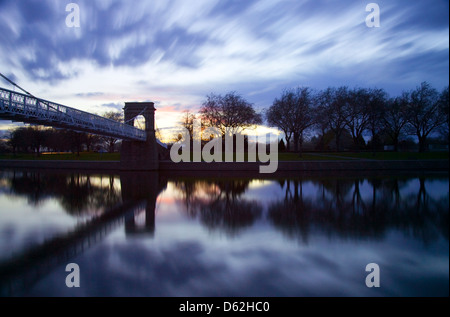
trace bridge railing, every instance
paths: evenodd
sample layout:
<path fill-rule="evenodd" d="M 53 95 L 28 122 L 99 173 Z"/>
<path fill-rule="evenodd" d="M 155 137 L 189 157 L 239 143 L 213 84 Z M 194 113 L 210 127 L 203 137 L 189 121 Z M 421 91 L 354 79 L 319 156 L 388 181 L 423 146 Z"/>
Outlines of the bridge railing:
<path fill-rule="evenodd" d="M 0 88 L 0 117 L 8 117 L 14 120 L 51 126 L 61 126 L 76 130 L 87 131 L 104 135 L 114 136 L 118 138 L 146 141 L 146 132 L 132 126 L 109 119 L 73 108 L 45 100 L 12 91 L 4 88 Z"/>

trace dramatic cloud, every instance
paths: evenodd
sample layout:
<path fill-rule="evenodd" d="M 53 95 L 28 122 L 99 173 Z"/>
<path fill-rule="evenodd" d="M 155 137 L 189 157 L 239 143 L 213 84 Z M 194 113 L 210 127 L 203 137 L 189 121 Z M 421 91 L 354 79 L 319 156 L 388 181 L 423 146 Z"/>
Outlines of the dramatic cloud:
<path fill-rule="evenodd" d="M 377 1 L 381 10 L 380 28 L 370 28 L 365 25 L 367 2 L 355 1 L 270 0 L 250 1 L 186 1 L 180 0 L 126 1 L 122 0 L 94 1 L 72 1 L 80 7 L 80 28 L 66 27 L 66 2 L 54 0 L 2 0 L 0 4 L 0 71 L 41 97 L 87 110 L 104 104 L 151 100 L 158 102 L 159 109 L 198 109 L 206 94 L 213 92 L 237 91 L 261 109 L 269 106 L 283 88 L 304 85 L 319 89 L 338 85 L 380 87 L 393 94 L 412 89 L 423 81 L 428 81 L 439 90 L 448 85 L 449 65 L 449 1 L 433 1 L 432 5 L 426 1 Z"/>

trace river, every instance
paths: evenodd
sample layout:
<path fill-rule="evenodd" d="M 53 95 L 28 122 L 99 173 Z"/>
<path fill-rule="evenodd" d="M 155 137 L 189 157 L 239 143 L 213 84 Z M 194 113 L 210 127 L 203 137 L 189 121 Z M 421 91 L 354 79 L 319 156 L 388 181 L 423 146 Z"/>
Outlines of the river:
<path fill-rule="evenodd" d="M 175 175 L 154 172 L 107 174 L 66 171 L 23 170 L 3 169 L 0 173 L 0 295 L 4 297 L 41 296 L 71 296 L 226 297 L 233 296 L 290 297 L 331 296 L 353 297 L 392 296 L 449 296 L 449 173 L 363 173 L 288 175 L 261 178 L 257 175 Z M 67 269 L 70 263 L 75 263 L 79 270 Z M 370 270 L 370 264 L 376 264 L 379 270 Z"/>

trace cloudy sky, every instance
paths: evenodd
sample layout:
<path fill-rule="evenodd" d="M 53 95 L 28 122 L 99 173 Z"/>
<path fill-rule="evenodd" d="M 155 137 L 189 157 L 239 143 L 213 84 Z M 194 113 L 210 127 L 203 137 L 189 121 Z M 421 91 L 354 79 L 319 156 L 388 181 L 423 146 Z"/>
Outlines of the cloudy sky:
<path fill-rule="evenodd" d="M 157 124 L 161 129 L 175 124 L 181 111 L 187 109 L 196 112 L 208 93 L 223 94 L 230 91 L 235 91 L 254 104 L 258 111 L 268 108 L 285 87 L 307 86 L 316 89 L 342 85 L 384 88 L 391 96 L 413 89 L 423 81 L 427 81 L 440 91 L 448 85 L 449 69 L 449 0 L 385 0 L 376 1 L 380 9 L 380 27 L 369 28 L 366 24 L 366 5 L 373 1 L 353 0 L 163 0 L 137 1 L 113 0 L 73 0 L 79 6 L 80 28 L 68 27 L 66 7 L 72 1 L 54 0 L 0 0 L 0 71 L 21 86 L 38 97 L 95 113 L 122 108 L 126 101 L 155 101 L 157 109 Z M 13 89 L 6 81 L 0 80 L 0 87 Z"/>

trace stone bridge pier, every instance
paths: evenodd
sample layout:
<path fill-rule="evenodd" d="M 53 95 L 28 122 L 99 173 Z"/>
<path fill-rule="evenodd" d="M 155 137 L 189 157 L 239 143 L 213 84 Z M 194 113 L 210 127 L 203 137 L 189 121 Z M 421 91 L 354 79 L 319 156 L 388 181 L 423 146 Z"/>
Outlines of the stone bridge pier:
<path fill-rule="evenodd" d="M 122 168 L 128 170 L 158 170 L 159 166 L 158 146 L 157 145 L 155 133 L 155 108 L 153 102 L 126 102 L 124 109 L 124 117 L 125 123 L 133 126 L 135 117 L 142 115 L 145 120 L 146 141 L 122 141 L 121 158 Z"/>
<path fill-rule="evenodd" d="M 131 172 L 125 171 L 120 174 L 120 179 L 122 194 L 122 200 L 124 204 L 136 202 L 144 202 L 140 210 L 135 210 L 133 215 L 129 216 L 125 219 L 125 232 L 127 236 L 132 236 L 145 235 L 153 237 L 155 233 L 155 212 L 157 199 L 160 193 L 166 189 L 167 185 L 167 180 L 160 177 L 158 171 L 147 171 Z"/>

